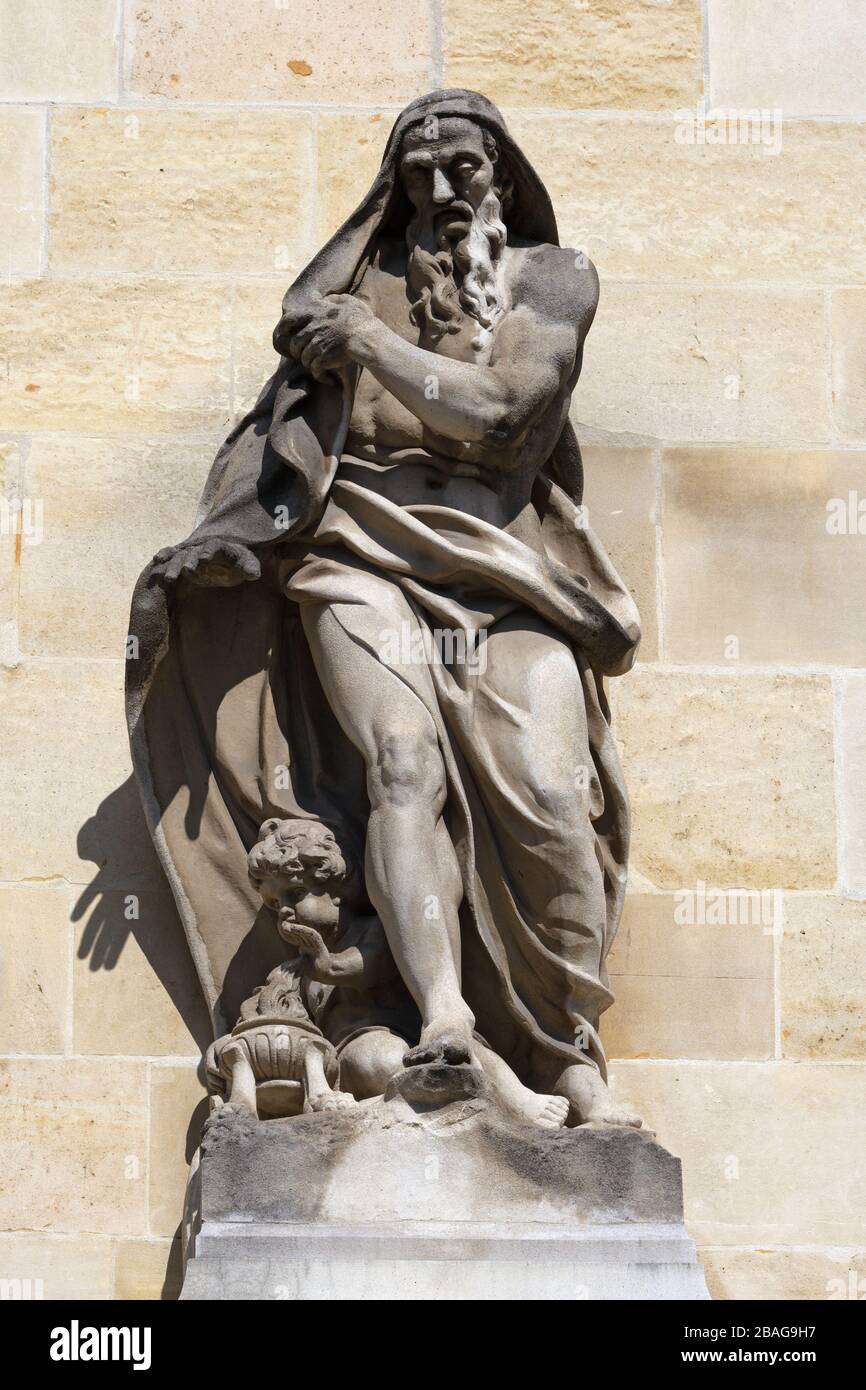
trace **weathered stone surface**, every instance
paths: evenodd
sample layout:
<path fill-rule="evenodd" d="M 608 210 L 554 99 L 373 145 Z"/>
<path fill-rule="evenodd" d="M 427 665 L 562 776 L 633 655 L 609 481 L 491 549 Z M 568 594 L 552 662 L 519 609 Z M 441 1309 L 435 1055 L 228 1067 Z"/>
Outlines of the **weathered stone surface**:
<path fill-rule="evenodd" d="M 855 674 L 846 678 L 842 687 L 841 702 L 841 765 L 843 776 L 841 792 L 842 815 L 840 830 L 842 840 L 841 871 L 844 889 L 862 896 L 866 894 L 866 800 L 862 791 L 866 783 L 866 676 Z"/>
<path fill-rule="evenodd" d="M 97 1236 L 57 1235 L 14 1232 L 0 1234 L 0 1283 L 3 1299 L 102 1300 L 111 1298 L 113 1293 L 114 1243 L 111 1239 Z"/>
<path fill-rule="evenodd" d="M 359 190 L 367 187 L 378 170 L 384 146 L 393 118 L 391 113 L 378 111 L 371 113 L 322 113 L 317 120 L 318 204 L 317 244 L 321 244 L 336 231 L 357 205 Z"/>
<path fill-rule="evenodd" d="M 866 1240 L 866 1119 L 861 1102 L 865 1069 L 855 1065 L 754 1062 L 657 1062 L 615 1062 L 612 1069 L 614 1092 L 639 1108 L 665 1144 L 680 1156 L 684 1177 L 686 1225 L 700 1245 L 725 1246 L 829 1245 L 864 1248 Z"/>
<path fill-rule="evenodd" d="M 181 8 L 172 0 L 152 0 L 127 6 L 128 89 L 132 94 L 201 102 L 337 102 L 356 103 L 407 100 L 428 86 L 431 43 L 429 12 L 425 0 L 407 0 L 396 7 L 381 0 L 310 0 L 302 6 L 269 0 L 251 0 L 222 14 L 216 25 L 209 0 L 186 0 Z M 375 42 L 363 42 L 364 34 L 375 34 Z"/>
<path fill-rule="evenodd" d="M 615 1058 L 763 1059 L 774 1055 L 773 940 L 759 920 L 741 923 L 731 908 L 728 921 L 718 924 L 702 923 L 691 902 L 668 894 L 629 894 L 620 928 L 608 961 L 615 1003 L 603 1017 L 602 1034 L 608 1056 Z M 692 921 L 676 920 L 691 915 Z"/>
<path fill-rule="evenodd" d="M 633 1130 L 578 1129 L 554 1131 L 510 1123 L 482 1094 L 449 1102 L 454 1087 L 445 1086 L 438 1100 L 408 1100 L 398 1086 L 391 1100 L 261 1125 L 222 1110 L 205 1128 L 199 1172 L 201 1225 L 194 1237 L 194 1258 L 188 1263 L 183 1297 L 316 1298 L 328 1286 L 331 1298 L 423 1298 L 448 1286 L 455 1297 L 490 1299 L 509 1297 L 704 1297 L 703 1281 L 681 1223 L 681 1180 L 678 1161 L 648 1137 Z"/>
<path fill-rule="evenodd" d="M 866 902 L 806 894 L 786 897 L 784 913 L 784 933 L 781 943 L 781 1026 L 782 1048 L 784 1057 L 866 1060 Z"/>
<path fill-rule="evenodd" d="M 816 444 L 830 437 L 827 398 L 825 306 L 821 292 L 799 288 L 767 289 L 740 287 L 693 289 L 605 282 L 582 375 L 575 392 L 573 416 L 585 426 L 581 437 L 588 442 L 642 442 L 646 439 L 690 443 Z M 755 332 L 755 324 L 773 323 L 773 335 Z"/>
<path fill-rule="evenodd" d="M 66 434 L 60 447 L 55 436 L 39 435 L 32 440 L 27 463 L 28 492 L 42 502 L 44 523 L 42 543 L 22 545 L 20 572 L 19 644 L 25 656 L 111 657 L 124 659 L 128 629 L 128 597 L 143 564 L 162 546 L 187 534 L 193 521 L 198 496 L 217 447 L 210 439 L 192 442 L 143 437 L 123 439 Z"/>
<path fill-rule="evenodd" d="M 848 288 L 834 291 L 831 304 L 832 362 L 832 393 L 834 419 L 844 438 L 857 442 L 866 440 L 866 288 Z"/>
<path fill-rule="evenodd" d="M 180 1291 L 180 1252 L 178 1240 L 118 1240 L 116 1248 L 116 1263 L 113 1296 L 118 1299 L 145 1300 L 176 1299 Z"/>
<path fill-rule="evenodd" d="M 464 1064 L 452 1065 L 434 1063 L 415 1066 L 400 1071 L 391 1079 L 385 1093 L 385 1100 L 389 1102 L 401 1098 L 411 1106 L 422 1108 L 429 1105 L 441 1105 L 456 1101 L 471 1101 L 486 1097 L 488 1093 L 484 1075 L 478 1066 Z"/>
<path fill-rule="evenodd" d="M 849 495 L 864 485 L 866 454 L 838 452 L 675 450 L 666 452 L 663 461 L 662 553 L 666 615 L 666 657 L 674 662 L 705 662 L 714 664 L 822 662 L 851 666 L 866 665 L 862 594 L 866 585 L 866 547 L 863 536 L 849 526 Z M 834 516 L 840 507 L 844 513 L 841 533 Z"/>
<path fill-rule="evenodd" d="M 4 750 L 4 832 L 0 842 L 0 880 L 62 876 L 76 883 L 90 880 L 94 869 L 80 862 L 75 841 L 85 819 L 95 811 L 100 801 L 128 777 L 129 757 L 122 710 L 123 663 L 99 661 L 31 662 L 0 672 L 0 721 Z"/>
<path fill-rule="evenodd" d="M 102 432 L 125 430 L 209 430 L 221 427 L 229 411 L 229 371 L 232 299 L 225 285 L 191 280 L 135 280 L 76 279 L 17 282 L 0 288 L 0 408 L 7 429 Z"/>
<path fill-rule="evenodd" d="M 0 440 L 0 505 L 3 509 L 0 527 L 0 658 L 5 663 L 13 662 L 17 657 L 17 631 L 15 626 L 21 561 L 25 536 L 25 521 L 32 528 L 27 534 L 34 534 L 38 515 L 31 498 L 29 513 L 26 509 L 26 491 L 22 444 L 20 440 Z"/>
<path fill-rule="evenodd" d="M 674 103 L 696 100 L 701 90 L 701 29 L 699 0 L 675 0 L 663 6 L 605 0 L 576 5 L 568 0 L 549 0 L 543 5 L 528 7 L 517 0 L 490 0 L 483 23 L 472 0 L 443 0 L 445 85 L 477 87 L 498 103 L 572 108 L 613 107 L 660 109 Z"/>
<path fill-rule="evenodd" d="M 308 251 L 312 203 L 312 117 L 300 112 L 215 112 L 145 109 L 75 109 L 59 112 L 52 125 L 51 268 L 54 273 L 85 272 L 143 272 L 268 273 L 286 265 L 287 259 L 303 260 Z"/>
<path fill-rule="evenodd" d="M 133 1235 L 143 1231 L 146 1217 L 147 1120 L 144 1065 L 115 1058 L 106 1063 L 83 1058 L 46 1061 L 20 1058 L 0 1060 L 0 1215 L 4 1228 Z"/>
<path fill-rule="evenodd" d="M 562 243 L 586 251 L 604 276 L 637 277 L 659 282 L 769 279 L 811 285 L 817 282 L 857 282 L 866 251 L 866 195 L 857 185 L 843 202 L 835 195 L 839 185 L 853 183 L 866 154 L 866 131 L 862 125 L 810 122 L 749 122 L 747 113 L 702 127 L 697 107 L 687 121 L 685 111 L 654 118 L 623 118 L 511 113 L 509 124 L 548 186 L 554 202 Z M 736 202 L 736 225 L 731 224 L 731 203 Z"/>
<path fill-rule="evenodd" d="M 38 5 L 22 5 L 16 0 L 0 0 L 0 28 L 4 37 L 0 56 L 0 90 L 6 100 L 67 102 L 110 100 L 117 95 L 117 0 L 46 0 Z"/>
<path fill-rule="evenodd" d="M 205 1110 L 203 1103 L 204 1093 L 195 1066 L 151 1065 L 150 1071 L 149 1192 L 149 1232 L 152 1236 L 175 1237 L 181 1220 L 189 1163 L 198 1144 Z"/>
<path fill-rule="evenodd" d="M 703 675 L 680 672 L 658 672 L 639 667 L 617 688 L 616 733 L 621 742 L 634 819 L 632 861 L 636 869 L 659 888 L 690 889 L 701 879 L 714 888 L 830 888 L 836 883 L 833 777 L 832 690 L 827 677 Z"/>
<path fill-rule="evenodd" d="M 68 893 L 64 887 L 8 886 L 0 888 L 0 936 L 2 940 L 2 971 L 0 975 L 0 1051 L 7 1053 L 51 1053 L 64 1051 L 67 1037 L 70 996 L 70 986 Z"/>
<path fill-rule="evenodd" d="M 705 1246 L 697 1252 L 705 1272 L 711 1298 L 721 1300 L 817 1300 L 862 1299 L 866 1290 L 866 1251 L 837 1252 L 813 1247 L 805 1249 L 766 1248 L 732 1249 Z"/>
<path fill-rule="evenodd" d="M 202 1143 L 202 1219 L 227 1222 L 243 1211 L 245 1219 L 266 1222 L 370 1222 L 368 1179 L 352 1178 L 352 1170 L 378 1172 L 376 1222 L 499 1221 L 677 1222 L 682 1212 L 679 1162 L 647 1135 L 634 1130 L 581 1128 L 556 1131 L 510 1123 L 482 1097 L 428 1104 L 396 1098 L 336 1111 L 262 1123 L 219 1112 L 208 1125 Z M 425 1158 L 439 1155 L 435 1181 L 425 1173 Z M 486 1170 L 492 1175 L 483 1185 L 468 1181 L 470 1173 Z"/>
<path fill-rule="evenodd" d="M 44 221 L 44 145 L 45 119 L 42 111 L 6 109 L 0 112 L 0 178 L 4 190 L 0 216 L 0 235 L 4 244 L 0 272 L 4 275 L 37 275 L 41 270 Z"/>
<path fill-rule="evenodd" d="M 634 597 L 641 617 L 642 635 L 639 659 L 651 661 L 658 657 L 658 637 L 656 575 L 656 460 L 649 450 L 622 450 L 588 447 L 583 452 L 585 479 L 584 499 L 590 525 L 599 537 L 614 566 Z"/>
<path fill-rule="evenodd" d="M 187 945 L 168 887 L 157 881 L 150 892 L 103 891 L 94 912 L 85 916 L 77 927 L 74 975 L 74 1052 L 94 1055 L 191 1056 L 197 1061 L 201 1051 L 190 1025 L 196 1030 L 200 1043 L 209 1042 L 204 1004 Z M 184 1001 L 185 1013 L 180 1012 L 176 1001 Z"/>
<path fill-rule="evenodd" d="M 806 0 L 776 0 L 770 7 L 759 0 L 708 0 L 709 61 L 711 102 L 727 106 L 782 108 L 786 116 L 803 115 L 861 116 L 866 113 L 862 80 L 862 59 L 866 37 L 866 16 L 856 0 L 823 0 L 819 7 Z"/>

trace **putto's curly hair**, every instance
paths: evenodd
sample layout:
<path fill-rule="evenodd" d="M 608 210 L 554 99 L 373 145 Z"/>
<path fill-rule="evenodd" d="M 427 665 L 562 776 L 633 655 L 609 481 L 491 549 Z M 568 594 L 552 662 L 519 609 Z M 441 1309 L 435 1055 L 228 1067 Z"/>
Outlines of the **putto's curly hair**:
<path fill-rule="evenodd" d="M 349 866 L 332 830 L 321 822 L 296 819 L 271 818 L 262 824 L 257 842 L 248 855 L 248 871 L 252 883 L 258 887 L 268 876 L 277 876 L 293 888 L 311 888 L 314 884 L 335 886 L 344 882 L 349 874 Z"/>

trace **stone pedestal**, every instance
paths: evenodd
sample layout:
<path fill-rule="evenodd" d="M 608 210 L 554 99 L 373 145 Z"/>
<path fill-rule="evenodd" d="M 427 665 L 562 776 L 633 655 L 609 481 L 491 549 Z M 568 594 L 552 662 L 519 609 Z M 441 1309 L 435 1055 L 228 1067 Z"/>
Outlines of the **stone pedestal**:
<path fill-rule="evenodd" d="M 423 1085 L 415 1068 L 393 1082 L 387 1097 L 348 1110 L 262 1122 L 219 1111 L 208 1121 L 192 1195 L 183 1299 L 335 1299 L 360 1300 L 467 1299 L 707 1299 L 703 1274 L 683 1225 L 680 1161 L 640 1132 L 608 1129 L 547 1130 L 511 1121 L 470 1077 L 463 1086 Z"/>

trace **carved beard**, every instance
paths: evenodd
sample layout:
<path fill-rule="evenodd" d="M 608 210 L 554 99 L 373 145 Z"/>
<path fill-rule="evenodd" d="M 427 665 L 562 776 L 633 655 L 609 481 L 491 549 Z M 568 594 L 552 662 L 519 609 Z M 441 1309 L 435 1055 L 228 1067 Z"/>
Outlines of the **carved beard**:
<path fill-rule="evenodd" d="M 418 296 L 411 306 L 411 319 L 427 339 L 436 344 L 445 334 L 457 333 L 468 316 L 490 333 L 506 308 L 504 291 L 499 272 L 501 257 L 508 233 L 501 217 L 501 199 L 492 189 L 472 217 L 468 232 L 455 246 L 444 234 L 434 250 L 428 249 L 434 239 L 432 227 L 413 220 L 407 228 L 406 239 L 409 250 L 408 285 Z"/>

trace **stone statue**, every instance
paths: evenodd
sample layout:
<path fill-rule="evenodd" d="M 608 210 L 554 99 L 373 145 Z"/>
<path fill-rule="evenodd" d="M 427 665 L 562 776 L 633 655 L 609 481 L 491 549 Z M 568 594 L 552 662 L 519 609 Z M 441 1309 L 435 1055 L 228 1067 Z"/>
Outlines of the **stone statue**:
<path fill-rule="evenodd" d="M 639 642 L 638 613 L 583 515 L 581 454 L 567 413 L 598 299 L 597 273 L 585 257 L 560 247 L 549 196 L 489 100 L 459 89 L 414 100 L 397 119 L 371 190 L 287 292 L 274 338 L 281 365 L 218 452 L 190 538 L 157 555 L 136 586 L 131 625 L 140 653 L 130 665 L 128 708 L 136 768 L 156 846 L 171 882 L 220 1041 L 210 1052 L 212 1086 L 246 1108 L 284 1115 L 379 1096 L 397 1074 L 417 1068 L 478 1068 L 507 1109 L 541 1125 L 641 1125 L 609 1098 L 597 1021 L 611 1001 L 605 963 L 622 908 L 628 844 L 628 807 L 601 680 L 629 670 Z M 283 1108 L 263 1094 L 283 1086 Z"/>

